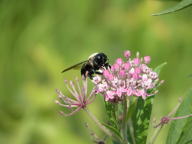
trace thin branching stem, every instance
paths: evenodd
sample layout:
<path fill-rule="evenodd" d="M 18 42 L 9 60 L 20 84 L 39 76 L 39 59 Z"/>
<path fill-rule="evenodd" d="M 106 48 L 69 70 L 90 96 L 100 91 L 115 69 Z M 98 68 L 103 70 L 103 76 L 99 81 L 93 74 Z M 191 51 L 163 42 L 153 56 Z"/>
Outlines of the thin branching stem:
<path fill-rule="evenodd" d="M 192 117 L 192 114 L 190 114 L 188 115 L 182 116 L 170 118 L 170 120 L 174 120 L 183 119 L 187 118 Z"/>
<path fill-rule="evenodd" d="M 160 132 L 163 127 L 163 125 L 159 126 L 161 127 L 156 128 L 154 133 L 149 143 L 150 144 L 154 144 L 155 141 Z"/>
<path fill-rule="evenodd" d="M 151 138 L 150 142 L 147 144 L 154 144 L 154 143 L 158 136 L 160 132 L 164 125 L 159 125 L 161 126 L 157 127 Z M 181 98 L 180 100 L 179 98 L 179 102 L 176 106 L 168 115 L 168 117 L 169 117 L 175 114 L 182 102 Z"/>
<path fill-rule="evenodd" d="M 114 136 L 113 135 L 105 126 L 103 126 L 95 116 L 96 115 L 94 115 L 86 108 L 84 108 L 84 109 L 92 120 L 96 123 L 99 128 L 107 135 L 110 137 Z"/>

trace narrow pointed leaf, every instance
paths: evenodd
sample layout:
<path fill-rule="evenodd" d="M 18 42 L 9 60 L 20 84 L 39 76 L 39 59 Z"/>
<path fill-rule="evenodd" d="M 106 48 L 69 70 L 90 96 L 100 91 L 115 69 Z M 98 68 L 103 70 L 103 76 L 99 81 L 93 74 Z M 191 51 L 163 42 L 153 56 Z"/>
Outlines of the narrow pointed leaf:
<path fill-rule="evenodd" d="M 192 118 L 189 118 L 189 119 L 186 125 L 185 124 L 185 128 L 184 128 L 181 136 L 177 144 L 191 144 L 192 142 Z"/>
<path fill-rule="evenodd" d="M 117 138 L 122 139 L 120 134 L 119 130 L 110 125 L 109 125 L 105 123 L 103 123 L 104 126 L 109 129 L 112 133 L 116 135 L 116 137 L 119 137 Z"/>
<path fill-rule="evenodd" d="M 160 74 L 161 70 L 167 63 L 168 62 L 165 62 L 157 66 L 154 70 L 154 72 L 158 73 L 158 76 Z"/>
<path fill-rule="evenodd" d="M 172 13 L 180 10 L 181 10 L 190 6 L 192 6 L 192 0 L 183 0 L 180 2 L 175 6 L 167 9 L 158 13 L 154 14 L 151 15 L 156 16 Z"/>
<path fill-rule="evenodd" d="M 187 124 L 188 119 L 191 119 L 189 118 L 185 119 L 181 119 L 172 121 L 169 129 L 167 140 L 166 144 L 182 144 L 180 143 L 179 143 L 179 139 L 184 139 L 181 137 L 185 137 L 183 134 L 189 134 L 186 132 L 190 131 L 188 129 L 184 129 L 188 126 L 185 124 Z M 192 113 L 192 90 L 190 90 L 187 96 L 182 103 L 177 111 L 175 116 L 182 116 L 187 115 Z M 189 136 L 186 136 L 186 138 L 187 137 Z M 187 125 L 189 126 L 191 125 Z M 187 142 L 186 144 L 188 144 Z M 192 130 L 192 127 L 191 128 Z"/>

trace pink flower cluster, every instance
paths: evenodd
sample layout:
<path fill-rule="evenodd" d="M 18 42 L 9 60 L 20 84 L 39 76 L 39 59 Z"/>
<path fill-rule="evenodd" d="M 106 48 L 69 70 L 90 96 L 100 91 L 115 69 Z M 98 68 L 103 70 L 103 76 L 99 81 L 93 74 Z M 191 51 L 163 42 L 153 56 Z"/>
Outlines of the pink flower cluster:
<path fill-rule="evenodd" d="M 139 53 L 137 53 L 136 58 L 130 59 L 131 54 L 129 50 L 124 52 L 124 56 L 126 59 L 125 63 L 121 58 L 118 58 L 114 64 L 108 69 L 103 69 L 103 75 L 98 75 L 93 78 L 93 81 L 96 87 L 96 92 L 102 94 L 104 97 L 106 101 L 108 101 L 115 102 L 123 99 L 123 96 L 136 96 L 141 97 L 144 99 L 157 93 L 157 91 L 150 91 L 154 88 L 160 83 L 157 73 L 147 66 L 150 62 L 150 57 L 148 56 L 142 57 L 144 58 L 139 58 Z"/>

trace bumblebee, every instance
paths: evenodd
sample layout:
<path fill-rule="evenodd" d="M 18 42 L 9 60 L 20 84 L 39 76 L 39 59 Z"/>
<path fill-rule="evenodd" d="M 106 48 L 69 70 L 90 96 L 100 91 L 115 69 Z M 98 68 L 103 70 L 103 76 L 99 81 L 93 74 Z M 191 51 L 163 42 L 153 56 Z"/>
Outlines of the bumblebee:
<path fill-rule="evenodd" d="M 98 70 L 100 70 L 102 68 L 106 68 L 110 67 L 109 62 L 108 64 L 108 59 L 106 55 L 107 54 L 101 53 L 95 53 L 90 56 L 89 56 L 88 60 L 83 61 L 78 63 L 63 70 L 62 73 L 72 69 L 74 69 L 80 66 L 81 66 L 81 75 L 85 77 L 85 78 L 88 77 L 93 80 L 94 74 L 102 74 L 102 72 Z"/>

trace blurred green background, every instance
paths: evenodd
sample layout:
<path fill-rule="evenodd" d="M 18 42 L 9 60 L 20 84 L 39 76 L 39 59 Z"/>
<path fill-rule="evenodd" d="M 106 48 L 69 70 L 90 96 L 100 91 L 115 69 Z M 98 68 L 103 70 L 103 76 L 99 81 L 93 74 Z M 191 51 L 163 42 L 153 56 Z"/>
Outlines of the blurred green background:
<path fill-rule="evenodd" d="M 187 91 L 191 86 L 192 80 L 188 75 L 192 73 L 192 9 L 189 8 L 174 14 L 156 17 L 150 15 L 176 3 L 171 1 L 167 2 L 148 0 L 88 0 L 13 0 L 1 0 L 0 3 L 0 144 L 90 144 L 92 143 L 88 130 L 84 127 L 84 122 L 88 122 L 91 128 L 100 136 L 103 134 L 96 128 L 94 124 L 86 115 L 82 110 L 74 116 L 65 118 L 58 114 L 59 107 L 54 102 L 56 96 L 55 89 L 58 88 L 67 93 L 64 88 L 63 79 L 70 79 L 79 74 L 79 71 L 72 71 L 61 74 L 61 70 L 75 63 L 86 59 L 91 54 L 95 52 L 104 52 L 109 56 L 111 64 L 118 57 L 122 56 L 123 51 L 129 49 L 134 53 L 138 51 L 143 55 L 150 55 L 152 58 L 151 66 L 154 67 L 167 60 L 168 64 L 162 71 L 161 76 L 165 81 L 155 99 L 153 114 L 157 119 L 171 111 L 176 104 L 179 96 L 184 96 Z M 89 107 L 96 116 L 101 120 L 105 120 L 105 112 L 101 96 Z M 161 144 L 165 143 L 168 125 L 161 133 L 156 144 Z"/>

